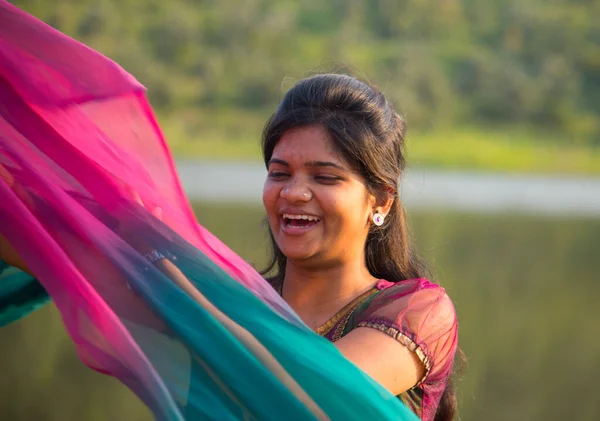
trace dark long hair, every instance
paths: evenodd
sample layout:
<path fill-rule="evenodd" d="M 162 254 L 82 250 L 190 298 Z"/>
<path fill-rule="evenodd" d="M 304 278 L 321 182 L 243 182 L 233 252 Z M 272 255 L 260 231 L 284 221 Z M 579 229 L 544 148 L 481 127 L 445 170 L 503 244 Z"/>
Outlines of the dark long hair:
<path fill-rule="evenodd" d="M 413 248 L 407 228 L 405 211 L 398 197 L 400 178 L 405 168 L 404 145 L 406 127 L 404 119 L 398 115 L 382 93 L 372 86 L 347 75 L 331 74 L 320 74 L 302 80 L 286 93 L 278 108 L 265 125 L 262 140 L 263 159 L 267 165 L 279 140 L 284 133 L 292 128 L 317 124 L 321 125 L 326 129 L 337 148 L 341 152 L 348 164 L 364 178 L 368 190 L 383 204 L 390 196 L 395 199 L 383 225 L 379 227 L 373 226 L 368 234 L 365 246 L 365 258 L 368 270 L 374 277 L 396 282 L 402 280 L 427 276 L 424 266 Z M 271 258 L 264 272 L 273 286 L 279 290 L 285 277 L 286 258 L 277 245 L 270 229 Z M 448 421 L 453 419 L 456 411 L 456 398 L 450 383 L 443 396 L 434 421 Z"/>

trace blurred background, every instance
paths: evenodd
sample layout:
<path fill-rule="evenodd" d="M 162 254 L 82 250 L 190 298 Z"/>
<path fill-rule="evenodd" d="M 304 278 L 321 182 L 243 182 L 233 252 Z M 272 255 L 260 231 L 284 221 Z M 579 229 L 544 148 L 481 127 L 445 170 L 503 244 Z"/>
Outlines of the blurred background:
<path fill-rule="evenodd" d="M 12 3 L 117 61 L 149 88 L 150 98 L 178 162 L 179 170 L 200 222 L 258 268 L 265 262 L 266 240 L 259 194 L 264 173 L 260 163 L 260 129 L 287 89 L 299 78 L 321 71 L 347 71 L 378 86 L 407 118 L 410 133 L 407 140 L 409 169 L 403 183 L 402 199 L 407 203 L 413 235 L 430 268 L 455 301 L 460 323 L 460 344 L 467 357 L 467 366 L 456 376 L 461 420 L 599 420 L 600 410 L 596 394 L 600 368 L 599 310 L 600 276 L 600 1 L 594 0 L 148 0 L 19 0 Z M 120 384 L 80 364 L 55 308 L 51 305 L 0 331 L 0 421 L 50 421 L 151 420 L 149 412 Z"/>

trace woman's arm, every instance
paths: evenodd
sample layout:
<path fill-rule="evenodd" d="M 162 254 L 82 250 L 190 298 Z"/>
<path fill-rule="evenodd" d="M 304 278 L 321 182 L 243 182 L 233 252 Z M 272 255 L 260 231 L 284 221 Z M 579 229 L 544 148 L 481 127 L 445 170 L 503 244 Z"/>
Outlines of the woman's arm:
<path fill-rule="evenodd" d="M 369 375 L 394 395 L 397 395 L 410 389 L 420 382 L 425 374 L 425 367 L 417 355 L 395 339 L 376 329 L 362 327 L 355 329 L 339 340 L 334 343 L 345 357 Z"/>
<path fill-rule="evenodd" d="M 278 378 L 288 389 L 292 393 L 310 410 L 317 420 L 328 420 L 329 418 L 310 396 L 301 387 L 296 381 L 272 355 L 251 333 L 224 314 L 196 289 L 186 276 L 170 260 L 163 258 L 154 262 L 155 267 L 176 284 L 226 328 L 241 342 L 246 346 L 248 350 L 270 370 L 272 374 Z"/>

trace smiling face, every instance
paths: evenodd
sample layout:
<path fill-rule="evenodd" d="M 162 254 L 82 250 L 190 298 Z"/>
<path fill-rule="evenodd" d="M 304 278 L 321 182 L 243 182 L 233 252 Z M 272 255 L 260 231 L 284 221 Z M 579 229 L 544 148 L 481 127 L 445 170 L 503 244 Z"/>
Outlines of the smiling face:
<path fill-rule="evenodd" d="M 324 128 L 319 125 L 293 128 L 283 134 L 274 149 L 268 165 L 268 175 L 264 185 L 263 201 L 273 235 L 278 246 L 288 260 L 316 267 L 334 266 L 352 259 L 364 259 L 364 247 L 376 199 L 367 190 L 362 178 L 349 167 Z"/>

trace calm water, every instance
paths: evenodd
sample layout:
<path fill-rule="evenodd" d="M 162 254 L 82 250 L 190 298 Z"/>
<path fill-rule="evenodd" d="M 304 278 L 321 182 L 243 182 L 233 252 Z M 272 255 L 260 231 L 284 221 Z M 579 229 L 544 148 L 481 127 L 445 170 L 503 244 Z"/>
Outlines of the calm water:
<path fill-rule="evenodd" d="M 443 212 L 427 213 L 411 211 L 410 219 L 418 246 L 434 271 L 436 279 L 446 287 L 456 304 L 460 326 L 460 344 L 468 358 L 468 366 L 458 379 L 462 420 L 597 420 L 600 416 L 596 396 L 597 380 L 600 376 L 600 340 L 597 326 L 600 316 L 597 300 L 600 295 L 600 218 L 535 217 L 508 215 L 489 215 Z M 149 413 L 119 384 L 86 368 L 78 361 L 55 310 L 50 305 L 29 318 L 0 331 L 0 420 L 28 421 L 35 420 L 62 421 L 149 420 Z M 197 207 L 199 220 L 244 257 L 260 265 L 264 260 L 265 243 L 262 228 L 262 212 L 257 206 L 229 204 Z"/>
<path fill-rule="evenodd" d="M 408 208 L 416 210 L 439 209 L 483 213 L 523 213 L 537 215 L 567 215 L 600 217 L 600 178 L 569 176 L 545 176 L 535 175 L 440 171 L 417 169 L 410 169 L 402 179 L 401 198 Z M 192 199 L 206 201 L 232 201 L 252 203 L 260 203 L 266 172 L 263 165 L 256 163 L 215 163 L 200 161 L 196 162 L 182 161 L 176 164 L 186 192 Z M 210 183 L 200 181 L 210 179 Z"/>

